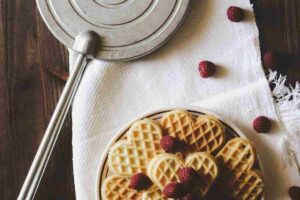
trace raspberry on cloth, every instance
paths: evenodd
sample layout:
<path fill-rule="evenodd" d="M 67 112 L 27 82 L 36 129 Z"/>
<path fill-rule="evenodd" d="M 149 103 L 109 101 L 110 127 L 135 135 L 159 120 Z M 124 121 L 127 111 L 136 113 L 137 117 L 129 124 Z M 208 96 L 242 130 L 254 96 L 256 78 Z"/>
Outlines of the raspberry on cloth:
<path fill-rule="evenodd" d="M 299 113 L 299 89 L 292 90 L 283 86 L 284 78 L 278 78 L 274 72 L 270 74 L 270 80 L 276 84 L 272 94 L 269 88 L 269 84 L 262 67 L 259 37 L 252 6 L 249 0 L 202 0 L 200 1 L 191 1 L 191 9 L 179 32 L 164 47 L 145 57 L 135 61 L 114 63 L 94 60 L 89 63 L 74 101 L 72 114 L 73 120 L 73 148 L 74 178 L 77 199 L 93 199 L 97 192 L 95 188 L 96 176 L 101 156 L 109 141 L 124 124 L 141 114 L 165 107 L 173 107 L 190 104 L 209 109 L 231 121 L 246 134 L 249 139 L 253 142 L 262 161 L 265 178 L 266 190 L 266 199 L 280 200 L 289 198 L 288 189 L 292 186 L 300 186 L 300 177 L 295 162 L 290 161 L 300 160 L 299 143 L 291 143 L 299 141 L 300 118 Z M 200 60 L 209 60 L 214 62 L 218 69 L 212 78 L 205 79 L 199 77 L 197 66 Z M 272 122 L 272 130 L 267 134 L 257 134 L 252 125 L 253 119 L 261 115 L 267 116 Z M 233 23 L 226 18 L 227 9 L 233 5 L 239 7 L 245 11 L 245 20 L 238 23 Z M 76 53 L 70 52 L 70 67 L 75 61 Z M 285 94 L 295 97 L 291 104 Z M 275 102 L 273 95 L 279 97 Z"/>

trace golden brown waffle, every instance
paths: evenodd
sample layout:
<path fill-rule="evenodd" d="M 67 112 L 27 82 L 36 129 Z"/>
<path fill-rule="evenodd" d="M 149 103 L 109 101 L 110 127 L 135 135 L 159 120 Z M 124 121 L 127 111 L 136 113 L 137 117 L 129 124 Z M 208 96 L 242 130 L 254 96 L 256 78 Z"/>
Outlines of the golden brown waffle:
<path fill-rule="evenodd" d="M 163 194 L 161 189 L 160 189 L 155 185 L 153 186 L 149 189 L 148 190 L 143 192 L 142 199 L 143 200 L 168 200 Z"/>
<path fill-rule="evenodd" d="M 165 159 L 165 153 L 161 153 L 163 154 L 160 154 L 154 157 L 150 162 L 147 168 L 147 173 L 150 179 L 152 179 L 152 177 L 151 177 L 153 173 L 152 171 L 154 166 L 156 166 L 154 165 L 160 162 L 160 160 Z M 175 154 L 174 156 L 182 160 L 182 155 L 180 154 Z"/>
<path fill-rule="evenodd" d="M 256 160 L 256 155 L 255 150 L 252 144 L 248 140 L 241 138 L 236 138 L 231 140 L 220 150 L 221 151 L 217 154 L 216 158 L 218 162 L 222 168 L 222 177 L 229 176 L 233 173 L 237 174 L 241 174 L 251 168 Z"/>
<path fill-rule="evenodd" d="M 149 163 L 147 169 L 147 174 L 150 179 L 152 179 L 152 175 L 153 173 L 152 171 L 155 164 L 159 162 L 160 159 L 164 159 L 165 158 L 165 154 L 163 153 L 161 154 L 160 154 L 156 156 L 153 158 L 152 159 Z"/>
<path fill-rule="evenodd" d="M 141 200 L 142 196 L 142 193 L 137 191 L 130 188 L 129 189 L 130 180 L 129 178 L 120 176 L 112 176 L 107 178 L 106 178 L 102 186 L 101 191 L 102 200 Z"/>
<path fill-rule="evenodd" d="M 151 159 L 152 158 L 162 152 L 162 150 L 160 146 L 160 141 L 163 135 L 161 125 L 157 122 L 153 120 L 149 119 L 146 119 L 135 122 L 129 130 L 127 134 L 128 134 L 128 140 L 132 142 L 132 145 L 138 149 L 138 150 L 143 151 L 144 156 Z"/>
<path fill-rule="evenodd" d="M 207 193 L 212 185 L 218 174 L 218 168 L 214 158 L 209 154 L 207 153 L 202 152 L 200 153 L 194 153 L 189 155 L 185 160 L 185 164 L 187 167 L 191 167 L 196 171 L 197 171 L 201 178 L 198 185 L 197 189 L 197 193 L 201 195 L 201 197 L 204 197 Z"/>
<path fill-rule="evenodd" d="M 192 116 L 187 112 L 183 110 L 173 110 L 163 115 L 161 123 L 162 127 L 169 135 L 179 139 L 182 140 L 187 141 L 188 138 L 193 138 L 193 129 L 194 129 Z"/>
<path fill-rule="evenodd" d="M 122 175 L 132 175 L 138 172 L 146 173 L 148 164 L 152 158 L 162 152 L 159 142 L 162 137 L 162 131 L 160 125 L 154 121 L 149 119 L 144 119 L 134 123 L 127 133 L 127 140 L 121 140 L 111 147 L 108 160 L 109 169 L 115 174 Z"/>
<path fill-rule="evenodd" d="M 198 186 L 195 190 L 199 197 L 204 197 L 212 186 L 220 171 L 217 185 L 229 196 L 237 200 L 255 200 L 263 193 L 264 187 L 262 176 L 258 170 L 251 170 L 256 160 L 256 153 L 254 148 L 248 140 L 240 138 L 236 138 L 229 141 L 217 154 L 216 159 L 219 165 L 219 169 L 214 159 L 209 153 L 215 152 L 224 144 L 225 138 L 225 129 L 222 123 L 216 117 L 209 115 L 204 115 L 195 119 L 187 112 L 183 110 L 175 110 L 165 114 L 161 121 L 164 131 L 169 135 L 184 141 L 190 146 L 192 151 L 197 151 L 197 153 L 190 153 L 184 161 L 181 154 L 176 155 L 172 154 L 164 153 L 160 146 L 160 140 L 163 135 L 161 125 L 154 121 L 149 119 L 139 120 L 133 124 L 126 134 L 126 140 L 121 140 L 111 147 L 108 159 L 109 170 L 118 176 L 107 177 L 101 188 L 102 200 L 116 200 L 129 199 L 156 200 L 160 199 L 167 200 L 162 193 L 163 188 L 170 182 L 179 181 L 178 172 L 182 167 L 191 167 L 195 169 L 200 176 Z M 139 172 L 147 173 L 154 185 L 146 191 L 138 192 L 128 187 L 130 180 L 128 177 Z"/>
<path fill-rule="evenodd" d="M 200 197 L 204 197 L 207 192 L 216 178 L 218 174 L 218 169 L 213 157 L 206 153 L 202 152 L 200 153 L 195 153 L 191 154 L 186 158 L 185 163 L 182 159 L 175 155 L 171 154 L 161 154 L 157 156 L 150 162 L 148 170 L 148 175 L 157 186 L 162 190 L 168 183 L 175 182 L 179 182 L 178 171 L 183 167 L 192 167 L 200 175 L 198 187 L 197 186 L 196 191 Z"/>
<path fill-rule="evenodd" d="M 158 154 L 158 158 L 152 160 L 149 165 L 151 168 L 147 171 L 151 174 L 147 174 L 157 186 L 162 190 L 168 183 L 175 182 L 179 181 L 178 172 L 184 165 L 184 162 L 178 156 L 171 154 L 164 153 L 159 155 Z"/>
<path fill-rule="evenodd" d="M 259 171 L 254 170 L 250 170 L 245 172 L 236 180 L 236 181 L 233 185 L 232 189 L 231 190 L 231 195 L 234 199 L 243 200 L 256 200 L 263 192 L 264 188 L 263 179 Z"/>
<path fill-rule="evenodd" d="M 174 110 L 163 115 L 162 122 L 162 127 L 166 132 L 169 135 L 184 141 L 191 147 L 192 151 L 203 151 L 211 153 L 220 147 L 224 143 L 225 137 L 225 129 L 221 122 L 216 118 L 212 116 L 206 115 L 199 117 L 194 121 L 191 115 L 187 112 L 183 110 Z"/>
<path fill-rule="evenodd" d="M 223 144 L 225 140 L 225 128 L 221 122 L 216 118 L 214 116 L 208 115 L 204 115 L 197 118 L 195 123 L 194 124 L 194 129 L 195 139 L 193 144 L 194 148 L 195 149 L 199 151 L 209 152 L 209 153 L 213 152 L 223 145 Z"/>
<path fill-rule="evenodd" d="M 217 155 L 216 158 L 221 168 L 222 172 L 219 178 L 218 185 L 221 188 L 230 196 L 235 199 L 240 200 L 255 200 L 263 191 L 264 186 L 262 177 L 258 171 L 251 170 L 256 160 L 256 155 L 255 150 L 252 144 L 248 140 L 240 138 L 236 138 L 229 141 Z"/>

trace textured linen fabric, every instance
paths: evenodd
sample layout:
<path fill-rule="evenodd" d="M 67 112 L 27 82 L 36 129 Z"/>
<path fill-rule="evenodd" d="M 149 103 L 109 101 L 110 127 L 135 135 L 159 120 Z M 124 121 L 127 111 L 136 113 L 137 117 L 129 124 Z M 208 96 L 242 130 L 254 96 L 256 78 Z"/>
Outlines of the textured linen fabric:
<path fill-rule="evenodd" d="M 72 113 L 73 121 L 73 155 L 76 196 L 78 200 L 95 199 L 96 193 L 96 177 L 99 163 L 103 152 L 111 138 L 115 135 L 120 127 L 139 115 L 157 109 L 174 106 L 182 106 L 190 104 L 210 109 L 215 112 L 224 116 L 235 123 L 255 144 L 263 163 L 265 174 L 267 200 L 279 200 L 288 199 L 287 192 L 289 186 L 300 182 L 299 177 L 295 168 L 284 164 L 280 148 L 282 135 L 284 130 L 275 108 L 270 90 L 261 65 L 261 61 L 257 28 L 252 7 L 248 0 L 192 0 L 190 10 L 181 29 L 167 44 L 150 55 L 134 61 L 124 62 L 107 62 L 95 60 L 90 61 L 74 101 Z M 256 134 L 252 129 L 252 120 L 259 115 L 266 115 L 272 119 L 274 125 L 270 134 Z M 199 76 L 197 67 L 200 60 L 210 60 L 218 66 L 217 74 L 212 78 L 204 79 Z M 231 23 L 226 16 L 227 8 L 232 5 L 242 7 L 247 13 L 246 20 L 240 23 Z M 72 66 L 76 55 L 70 52 L 70 66 Z"/>

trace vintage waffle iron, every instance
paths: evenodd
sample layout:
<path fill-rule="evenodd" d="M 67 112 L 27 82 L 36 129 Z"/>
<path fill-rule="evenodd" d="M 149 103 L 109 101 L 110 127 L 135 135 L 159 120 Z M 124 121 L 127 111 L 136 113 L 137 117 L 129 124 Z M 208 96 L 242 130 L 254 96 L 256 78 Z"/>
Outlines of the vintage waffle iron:
<path fill-rule="evenodd" d="M 67 47 L 79 53 L 74 66 L 52 117 L 33 162 L 17 200 L 28 200 L 33 199 L 62 126 L 85 69 L 90 59 L 97 59 L 113 61 L 122 61 L 135 59 L 146 55 L 153 51 L 162 45 L 176 32 L 183 20 L 187 12 L 190 0 L 37 0 L 37 4 L 42 17 L 53 35 L 62 43 Z"/>

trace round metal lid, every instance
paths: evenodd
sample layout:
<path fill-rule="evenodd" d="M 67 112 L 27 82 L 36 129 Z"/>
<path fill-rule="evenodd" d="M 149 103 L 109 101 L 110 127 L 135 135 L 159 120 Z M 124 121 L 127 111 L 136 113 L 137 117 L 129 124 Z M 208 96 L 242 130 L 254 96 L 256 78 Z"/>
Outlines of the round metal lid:
<path fill-rule="evenodd" d="M 101 46 L 95 56 L 97 58 L 107 60 L 127 60 L 137 58 L 145 55 L 151 52 L 160 46 L 174 33 L 181 23 L 187 11 L 190 0 L 36 0 L 41 14 L 48 27 L 58 40 L 71 49 L 74 44 L 76 36 L 83 32 L 91 30 L 99 34 L 101 41 Z"/>

